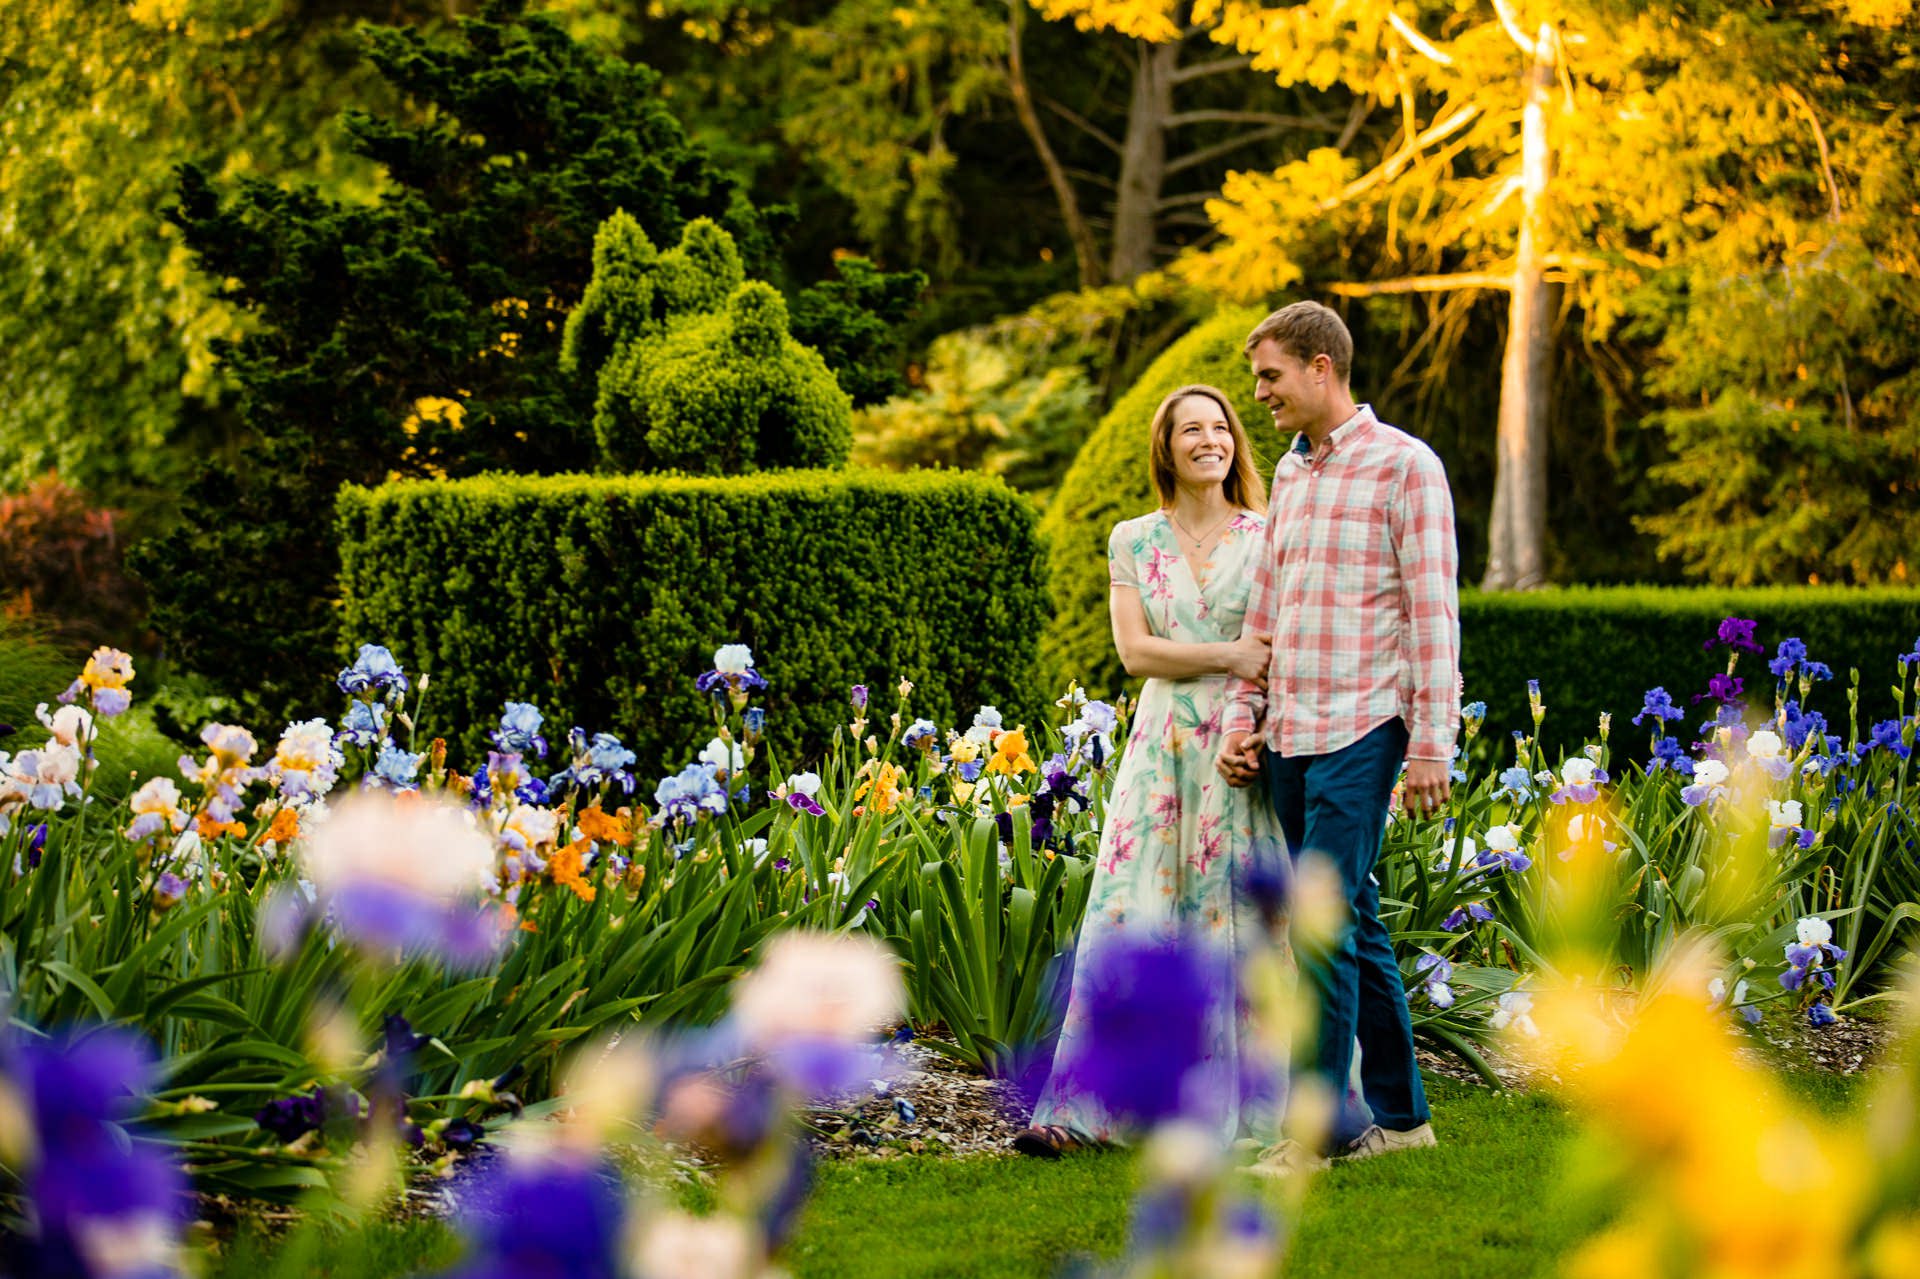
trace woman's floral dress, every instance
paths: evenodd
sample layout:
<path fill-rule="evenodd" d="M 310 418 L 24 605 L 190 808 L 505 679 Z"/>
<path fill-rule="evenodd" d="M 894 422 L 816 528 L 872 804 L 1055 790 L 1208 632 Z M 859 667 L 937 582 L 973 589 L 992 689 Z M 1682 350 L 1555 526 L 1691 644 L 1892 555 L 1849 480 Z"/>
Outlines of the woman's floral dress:
<path fill-rule="evenodd" d="M 1237 890 L 1258 839 L 1276 864 L 1285 866 L 1282 836 L 1261 787 L 1234 789 L 1214 769 L 1225 716 L 1228 676 L 1220 675 L 1181 680 L 1146 679 L 1107 806 L 1091 894 L 1076 950 L 1081 961 L 1117 934 L 1196 937 L 1223 953 L 1237 955 L 1258 936 L 1261 925 L 1256 908 Z M 1116 524 L 1109 541 L 1110 583 L 1137 588 L 1153 636 L 1177 642 L 1218 643 L 1238 639 L 1253 577 L 1251 559 L 1263 550 L 1265 520 L 1248 512 L 1234 517 L 1207 561 L 1196 568 L 1186 561 L 1167 514 L 1158 512 Z M 1209 1029 L 1209 1076 L 1222 1082 L 1206 1099 L 1216 1113 L 1194 1117 L 1216 1123 L 1224 1139 L 1271 1137 L 1277 1097 L 1242 1101 L 1241 1068 L 1251 1051 L 1245 1003 L 1238 993 Z M 1098 1140 L 1124 1139 L 1128 1133 L 1057 1074 L 1042 1091 L 1032 1123 L 1061 1125 Z M 1071 1060 L 1080 1017 L 1076 1010 L 1088 965 L 1078 961 L 1055 1064 Z"/>

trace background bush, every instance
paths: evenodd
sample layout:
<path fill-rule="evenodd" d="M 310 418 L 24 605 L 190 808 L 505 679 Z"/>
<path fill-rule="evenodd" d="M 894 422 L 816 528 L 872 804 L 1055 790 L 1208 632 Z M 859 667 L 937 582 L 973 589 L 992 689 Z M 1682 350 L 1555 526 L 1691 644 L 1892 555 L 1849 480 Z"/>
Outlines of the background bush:
<path fill-rule="evenodd" d="M 1055 614 L 1042 642 L 1042 662 L 1050 687 L 1073 677 L 1098 696 L 1116 694 L 1127 680 L 1112 646 L 1107 597 L 1106 543 L 1113 524 L 1158 508 L 1148 469 L 1148 429 L 1152 414 L 1166 394 L 1184 383 L 1207 383 L 1228 392 L 1254 443 L 1257 466 L 1263 476 L 1270 475 L 1284 445 L 1252 396 L 1253 384 L 1242 348 L 1245 336 L 1267 312 L 1257 307 L 1219 311 L 1168 348 L 1113 405 L 1081 450 L 1041 522 L 1053 570 L 1049 588 Z"/>
<path fill-rule="evenodd" d="M 834 467 L 845 463 L 850 441 L 850 400 L 819 353 L 792 339 L 787 304 L 771 284 L 746 280 L 734 239 L 707 218 L 691 222 L 677 247 L 660 254 L 634 219 L 618 211 L 595 233 L 594 274 L 580 305 L 567 320 L 561 366 L 594 378 L 597 389 L 594 424 L 600 470 L 667 470 L 714 475 L 784 467 Z"/>
<path fill-rule="evenodd" d="M 1531 729 L 1525 681 L 1539 679 L 1547 712 L 1541 737 L 1552 746 L 1576 744 L 1595 732 L 1599 713 L 1613 714 L 1612 740 L 1632 756 L 1644 756 L 1649 732 L 1631 725 L 1647 688 L 1663 686 L 1690 715 L 1667 729 L 1676 736 L 1712 718 L 1712 703 L 1691 704 L 1713 673 L 1726 668 L 1727 649 L 1702 650 L 1725 616 L 1753 618 L 1766 655 L 1739 658 L 1748 706 L 1770 714 L 1774 705 L 1774 680 L 1766 667 L 1782 638 L 1804 639 L 1811 659 L 1833 667 L 1835 680 L 1818 686 L 1807 703 L 1829 719 L 1831 732 L 1845 736 L 1849 668 L 1861 670 L 1860 721 L 1863 729 L 1895 714 L 1896 656 L 1912 651 L 1920 629 L 1920 591 L 1829 587 L 1737 589 L 1627 586 L 1553 589 L 1517 594 L 1462 593 L 1464 696 L 1488 703 L 1487 734 L 1503 736 L 1515 728 Z"/>
<path fill-rule="evenodd" d="M 1009 723 L 1036 723 L 1051 694 L 1036 679 L 1037 642 L 1045 617 L 1044 565 L 1032 509 L 997 479 L 962 474 L 791 471 L 740 478 L 504 476 L 343 489 L 339 507 L 343 654 L 363 640 L 387 643 L 406 667 L 433 675 L 422 731 L 463 739 L 475 751 L 507 698 L 532 700 L 549 715 L 552 739 L 570 724 L 620 733 L 639 755 L 643 772 L 681 768 L 706 740 L 707 705 L 692 683 L 724 642 L 748 643 L 772 686 L 759 701 L 768 708 L 768 735 L 784 765 L 820 748 L 847 717 L 845 689 L 858 681 L 873 688 L 872 730 L 885 737 L 898 678 L 914 680 L 910 714 L 965 725 L 979 703 L 998 705 Z"/>

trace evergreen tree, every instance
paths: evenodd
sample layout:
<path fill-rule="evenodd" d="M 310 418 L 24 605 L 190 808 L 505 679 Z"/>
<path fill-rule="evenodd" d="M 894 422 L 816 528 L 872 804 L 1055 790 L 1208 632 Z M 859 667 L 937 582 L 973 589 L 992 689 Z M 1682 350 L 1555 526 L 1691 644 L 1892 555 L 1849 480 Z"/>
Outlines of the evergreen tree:
<path fill-rule="evenodd" d="M 340 484 L 409 476 L 583 469 L 592 463 L 592 389 L 560 368 L 563 325 L 587 286 L 595 229 L 621 208 L 656 242 L 674 243 L 698 217 L 725 227 L 754 274 L 773 262 L 785 211 L 759 211 L 691 139 L 662 100 L 653 70 L 592 53 L 518 0 L 493 0 L 446 42 L 400 28 L 371 28 L 367 52 L 383 76 L 428 112 L 404 120 L 357 113 L 346 122 L 354 150 L 385 167 L 388 187 L 374 203 L 344 204 L 314 191 L 246 181 L 225 204 L 203 170 L 182 168 L 179 206 L 169 212 L 206 271 L 229 282 L 223 294 L 250 314 L 255 330 L 219 351 L 237 381 L 250 443 L 243 466 L 210 468 L 188 491 L 180 525 L 140 550 L 135 565 L 154 592 L 156 625 L 186 664 L 245 682 L 257 710 L 281 711 L 310 696 L 334 655 L 332 501 Z"/>

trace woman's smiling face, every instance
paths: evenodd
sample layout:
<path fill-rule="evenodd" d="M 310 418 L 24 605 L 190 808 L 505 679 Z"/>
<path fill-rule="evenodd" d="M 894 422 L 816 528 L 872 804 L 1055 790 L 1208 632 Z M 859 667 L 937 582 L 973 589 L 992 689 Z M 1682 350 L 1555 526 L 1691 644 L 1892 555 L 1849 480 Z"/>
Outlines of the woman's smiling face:
<path fill-rule="evenodd" d="M 1234 459 L 1234 437 L 1225 412 L 1210 396 L 1187 396 L 1177 403 L 1169 415 L 1169 446 L 1177 481 L 1184 487 L 1201 488 L 1222 484 L 1231 472 Z"/>

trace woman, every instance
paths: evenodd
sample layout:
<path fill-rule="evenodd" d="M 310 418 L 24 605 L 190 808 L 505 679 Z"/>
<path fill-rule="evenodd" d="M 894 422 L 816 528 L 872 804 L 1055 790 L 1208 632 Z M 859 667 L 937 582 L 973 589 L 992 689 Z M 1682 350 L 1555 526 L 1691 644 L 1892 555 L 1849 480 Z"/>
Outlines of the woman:
<path fill-rule="evenodd" d="M 1116 647 L 1128 674 L 1146 677 L 1109 803 L 1078 953 L 1082 962 L 1114 936 L 1194 938 L 1225 954 L 1237 953 L 1261 926 L 1256 908 L 1234 889 L 1257 844 L 1278 849 L 1279 829 L 1257 788 L 1231 788 L 1215 771 L 1228 676 L 1266 682 L 1272 637 L 1241 632 L 1255 557 L 1262 552 L 1266 495 L 1244 429 L 1223 391 L 1191 384 L 1166 397 L 1151 422 L 1150 465 L 1161 509 L 1116 525 L 1109 539 L 1110 607 Z M 1012 1143 L 1024 1153 L 1051 1157 L 1083 1145 L 1126 1137 L 1125 1129 L 1061 1072 L 1073 1058 L 1089 964 L 1079 962 L 1051 1077 L 1028 1127 Z M 1208 1057 L 1224 1081 L 1243 1077 L 1237 1066 L 1248 1052 L 1245 1012 L 1237 998 L 1218 1010 L 1207 1028 Z M 1245 1099 L 1230 1081 L 1209 1092 L 1222 1138 L 1262 1137 L 1274 1099 Z"/>

